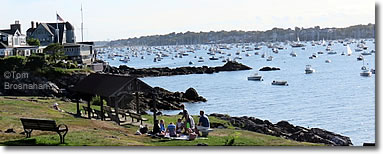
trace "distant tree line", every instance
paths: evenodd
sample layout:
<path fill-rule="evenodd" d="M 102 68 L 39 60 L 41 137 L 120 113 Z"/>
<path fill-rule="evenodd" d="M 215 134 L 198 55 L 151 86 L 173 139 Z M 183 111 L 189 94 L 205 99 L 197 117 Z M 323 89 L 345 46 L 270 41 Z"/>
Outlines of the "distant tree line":
<path fill-rule="evenodd" d="M 289 41 L 297 41 L 299 36 L 300 41 L 316 41 L 324 39 L 327 40 L 342 39 L 353 38 L 357 39 L 364 38 L 375 38 L 375 24 L 369 24 L 367 25 L 357 25 L 344 28 L 324 28 L 322 29 L 318 26 L 310 28 L 303 28 L 295 27 L 294 29 L 288 28 L 289 29 L 275 28 L 265 31 L 239 31 L 235 30 L 231 31 L 220 31 L 200 32 L 196 32 L 174 33 L 176 32 L 164 35 L 159 35 L 145 36 L 111 41 L 105 45 L 110 46 L 129 46 L 142 45 L 149 46 L 172 45 L 181 45 L 202 44 L 225 43 L 239 43 L 262 42 Z"/>

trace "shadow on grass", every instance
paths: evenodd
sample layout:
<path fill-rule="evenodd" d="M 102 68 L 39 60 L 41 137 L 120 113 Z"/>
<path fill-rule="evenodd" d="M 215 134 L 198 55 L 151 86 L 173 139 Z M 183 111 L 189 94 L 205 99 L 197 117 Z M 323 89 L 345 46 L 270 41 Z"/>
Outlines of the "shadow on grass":
<path fill-rule="evenodd" d="M 52 144 L 48 144 L 36 143 L 36 139 L 19 139 L 21 140 L 17 140 L 11 141 L 1 142 L 0 145 L 11 146 L 57 146 L 60 144 L 56 143 Z"/>

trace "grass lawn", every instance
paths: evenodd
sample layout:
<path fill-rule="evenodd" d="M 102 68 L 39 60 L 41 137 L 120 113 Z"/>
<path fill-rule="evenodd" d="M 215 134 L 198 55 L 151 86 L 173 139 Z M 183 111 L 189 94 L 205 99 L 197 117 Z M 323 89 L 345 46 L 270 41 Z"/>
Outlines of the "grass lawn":
<path fill-rule="evenodd" d="M 72 113 L 76 113 L 76 103 L 68 102 L 64 102 L 57 99 L 49 98 L 27 97 L 19 97 L 11 99 L 6 97 L 0 97 L 0 131 L 0 145 L 27 145 L 68 146 L 128 146 L 132 145 L 147 146 L 182 146 L 202 144 L 206 144 L 210 146 L 216 146 L 228 144 L 234 145 L 261 146 L 323 146 L 320 144 L 297 142 L 277 137 L 257 133 L 243 130 L 236 130 L 227 122 L 213 117 L 209 117 L 211 122 L 222 123 L 229 128 L 226 129 L 215 129 L 209 135 L 208 139 L 204 138 L 198 138 L 192 141 L 173 140 L 152 138 L 145 135 L 134 135 L 139 126 L 129 125 L 119 126 L 111 121 L 103 121 L 99 120 L 74 117 Z M 48 119 L 56 120 L 57 124 L 65 124 L 69 127 L 69 131 L 65 139 L 65 144 L 59 144 L 59 137 L 57 133 L 53 132 L 40 131 L 36 130 L 32 132 L 31 138 L 26 139 L 24 135 L 20 134 L 23 130 L 20 120 L 21 117 L 29 118 Z M 158 116 L 158 119 L 164 119 L 167 125 L 170 121 L 175 122 L 179 115 L 172 116 Z M 67 112 L 58 112 L 51 107 L 55 102 L 59 103 L 59 107 Z M 5 133 L 3 132 L 12 127 L 17 133 Z M 146 123 L 152 123 L 152 116 L 146 115 L 144 116 L 150 120 Z M 198 122 L 198 117 L 194 116 L 195 121 Z M 81 104 L 80 109 L 82 109 L 81 106 L 86 104 Z"/>

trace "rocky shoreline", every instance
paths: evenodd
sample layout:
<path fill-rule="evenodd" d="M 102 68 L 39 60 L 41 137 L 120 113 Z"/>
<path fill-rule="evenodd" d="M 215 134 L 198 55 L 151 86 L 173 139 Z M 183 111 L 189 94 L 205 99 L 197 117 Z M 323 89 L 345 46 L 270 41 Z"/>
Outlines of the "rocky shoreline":
<path fill-rule="evenodd" d="M 166 67 L 160 68 L 147 68 L 137 69 L 129 67 L 125 65 L 121 65 L 118 67 L 109 66 L 105 69 L 104 73 L 121 74 L 127 74 L 132 76 L 141 77 L 146 77 L 167 76 L 178 75 L 199 74 L 208 74 L 217 73 L 223 71 L 233 71 L 248 70 L 252 69 L 252 68 L 243 64 L 233 61 L 228 61 L 225 65 L 221 66 L 213 67 L 204 66 L 200 67 L 184 67 L 170 68 Z"/>
<path fill-rule="evenodd" d="M 332 146 L 351 146 L 353 145 L 349 137 L 334 133 L 323 129 L 317 128 L 306 128 L 299 126 L 295 126 L 286 121 L 281 121 L 273 125 L 269 120 L 263 120 L 253 117 L 241 116 L 243 117 L 232 117 L 228 115 L 222 114 L 214 113 L 209 115 L 229 122 L 235 127 L 245 130 L 256 132 L 263 134 L 275 136 L 302 142 L 319 143 Z M 225 126 L 214 123 L 210 123 L 212 128 L 224 128 Z"/>

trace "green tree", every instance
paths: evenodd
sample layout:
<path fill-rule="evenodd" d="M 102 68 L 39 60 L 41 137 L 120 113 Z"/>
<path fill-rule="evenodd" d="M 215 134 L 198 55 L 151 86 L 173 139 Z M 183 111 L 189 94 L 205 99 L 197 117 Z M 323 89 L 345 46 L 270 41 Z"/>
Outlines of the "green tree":
<path fill-rule="evenodd" d="M 44 49 L 44 53 L 48 54 L 49 56 L 49 60 L 52 62 L 57 63 L 57 61 L 66 59 L 66 57 L 63 49 L 65 48 L 61 45 L 57 43 L 53 43 L 49 45 Z"/>
<path fill-rule="evenodd" d="M 30 56 L 29 56 L 26 61 L 26 67 L 27 67 L 31 70 L 33 71 L 38 69 L 42 69 L 43 67 L 47 65 L 48 62 L 47 62 L 45 58 L 45 54 L 34 54 Z"/>
<path fill-rule="evenodd" d="M 24 69 L 26 58 L 22 56 L 12 56 L 5 58 L 1 60 L 0 61 L 0 72 L 9 71 L 22 71 Z"/>
<path fill-rule="evenodd" d="M 27 40 L 27 44 L 33 46 L 40 46 L 40 41 L 38 39 L 30 38 Z"/>
<path fill-rule="evenodd" d="M 101 99 L 101 97 L 97 95 L 93 97 L 92 96 L 91 103 L 93 105 L 101 106 L 101 104 L 106 105 L 106 101 Z"/>

